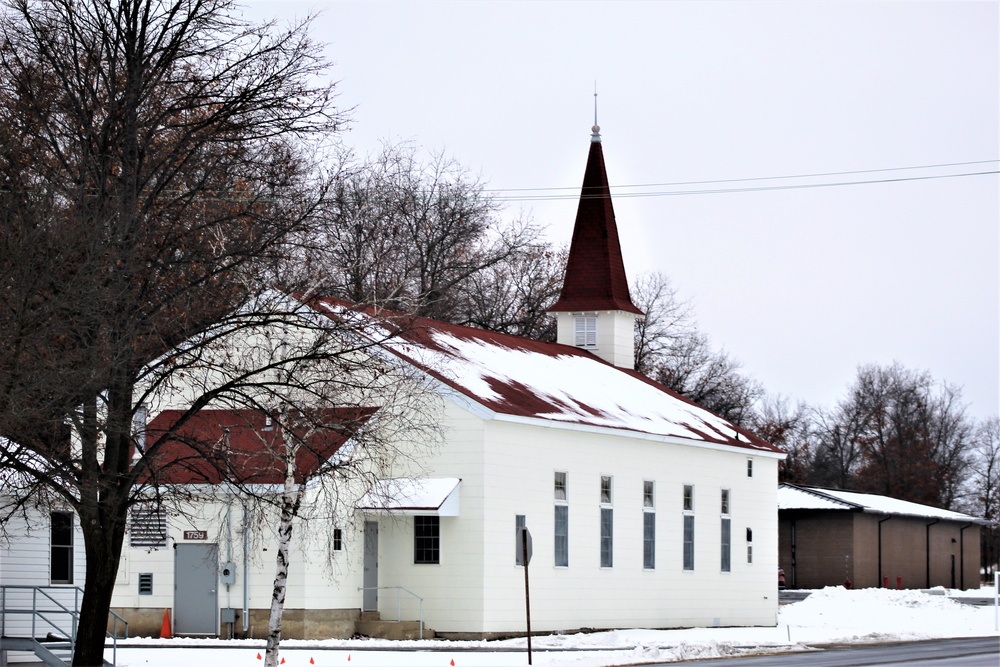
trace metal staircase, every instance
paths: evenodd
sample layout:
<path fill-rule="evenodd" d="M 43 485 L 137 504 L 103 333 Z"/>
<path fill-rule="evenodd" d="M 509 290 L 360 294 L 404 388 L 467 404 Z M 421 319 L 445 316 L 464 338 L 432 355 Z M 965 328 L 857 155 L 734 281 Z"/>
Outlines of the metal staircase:
<path fill-rule="evenodd" d="M 83 591 L 79 587 L 65 586 L 34 586 L 6 585 L 0 587 L 0 665 L 7 665 L 7 652 L 20 651 L 33 653 L 41 662 L 50 667 L 64 667 L 71 664 L 79 621 L 79 606 Z M 128 623 L 112 610 L 112 632 L 107 633 L 112 639 L 112 661 L 104 660 L 105 667 L 114 667 L 117 655 L 117 640 L 120 626 L 126 639 L 128 635 Z"/>

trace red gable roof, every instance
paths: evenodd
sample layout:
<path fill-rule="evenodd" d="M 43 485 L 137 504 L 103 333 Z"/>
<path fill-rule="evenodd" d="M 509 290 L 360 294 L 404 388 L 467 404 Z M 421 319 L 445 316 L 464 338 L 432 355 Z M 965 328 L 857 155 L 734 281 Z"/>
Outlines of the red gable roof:
<path fill-rule="evenodd" d="M 164 410 L 147 424 L 146 437 L 149 448 L 156 445 L 162 437 L 170 437 L 156 452 L 153 463 L 155 480 L 160 483 L 179 484 L 219 484 L 225 481 L 250 484 L 284 484 L 285 466 L 281 457 L 283 432 L 280 425 L 269 421 L 263 412 L 255 410 L 225 410 L 203 409 L 191 417 L 172 434 L 165 436 L 187 412 L 183 410 Z M 307 434 L 307 426 L 294 428 L 302 441 L 296 454 L 296 483 L 317 473 L 359 427 L 369 419 L 374 409 L 347 409 L 326 409 L 308 417 L 315 431 Z"/>
<path fill-rule="evenodd" d="M 757 451 L 782 452 L 777 447 L 719 417 L 636 371 L 617 368 L 584 350 L 570 346 L 528 339 L 414 316 L 395 318 L 390 314 L 384 319 L 370 310 L 362 313 L 336 298 L 312 298 L 308 304 L 332 317 L 368 317 L 369 334 L 384 348 L 482 406 L 503 415 L 541 419 L 555 423 L 589 425 L 728 445 Z"/>
<path fill-rule="evenodd" d="M 643 315 L 642 311 L 634 305 L 630 297 L 601 145 L 598 135 L 591 143 L 566 269 L 564 283 L 559 299 L 548 311 L 555 312 L 623 311 Z"/>

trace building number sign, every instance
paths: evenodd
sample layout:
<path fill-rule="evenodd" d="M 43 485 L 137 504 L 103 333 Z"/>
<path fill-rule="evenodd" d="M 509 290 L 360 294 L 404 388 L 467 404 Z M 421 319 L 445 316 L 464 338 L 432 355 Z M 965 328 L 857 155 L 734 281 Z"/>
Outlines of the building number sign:
<path fill-rule="evenodd" d="M 185 540 L 207 540 L 207 531 L 195 530 L 187 530 L 189 531 L 184 531 L 183 536 Z"/>

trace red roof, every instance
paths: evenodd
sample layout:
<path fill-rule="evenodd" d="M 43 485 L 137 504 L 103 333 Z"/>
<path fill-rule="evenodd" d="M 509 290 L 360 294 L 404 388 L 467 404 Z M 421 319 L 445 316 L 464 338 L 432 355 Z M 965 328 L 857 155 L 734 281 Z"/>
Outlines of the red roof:
<path fill-rule="evenodd" d="M 641 315 L 642 311 L 634 305 L 630 297 L 600 140 L 591 143 L 566 269 L 564 283 L 559 299 L 547 310 L 554 312 L 623 311 Z"/>
<path fill-rule="evenodd" d="M 203 409 L 192 416 L 168 436 L 165 436 L 187 412 L 183 410 L 164 410 L 147 424 L 146 437 L 148 448 L 156 445 L 161 438 L 169 437 L 156 452 L 153 461 L 156 482 L 172 484 L 219 484 L 225 481 L 252 484 L 284 484 L 285 466 L 281 456 L 283 431 L 280 425 L 269 421 L 266 413 L 255 410 L 227 410 Z M 369 419 L 374 409 L 326 409 L 308 417 L 308 425 L 296 426 L 294 430 L 301 441 L 296 456 L 296 483 L 316 474 L 361 425 Z"/>
<path fill-rule="evenodd" d="M 728 445 L 757 451 L 780 452 L 778 448 L 710 412 L 638 372 L 618 368 L 579 348 L 518 337 L 419 317 L 382 319 L 368 310 L 369 335 L 381 342 L 381 346 L 482 406 L 498 414 L 547 420 L 553 423 L 589 425 Z M 343 302 L 335 299 L 312 298 L 309 304 L 333 317 L 362 315 Z"/>

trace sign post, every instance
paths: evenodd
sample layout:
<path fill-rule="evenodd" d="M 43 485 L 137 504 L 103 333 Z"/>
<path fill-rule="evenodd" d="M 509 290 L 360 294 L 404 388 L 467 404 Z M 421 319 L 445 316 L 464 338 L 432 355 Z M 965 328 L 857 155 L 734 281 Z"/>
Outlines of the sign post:
<path fill-rule="evenodd" d="M 531 536 L 526 526 L 522 527 L 517 536 L 520 543 L 525 582 L 525 596 L 526 616 L 527 638 L 528 664 L 532 665 L 531 631 L 530 618 L 530 605 L 529 584 L 528 567 L 532 554 Z"/>

